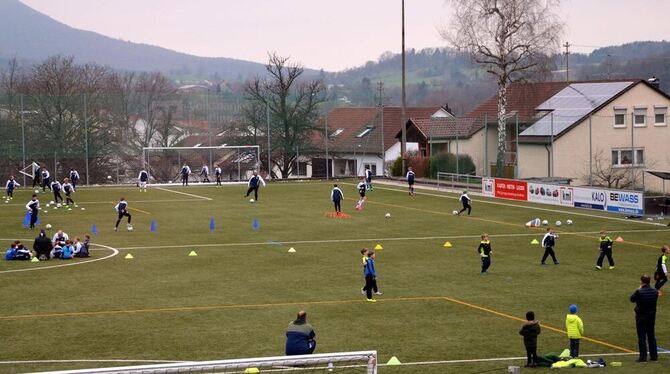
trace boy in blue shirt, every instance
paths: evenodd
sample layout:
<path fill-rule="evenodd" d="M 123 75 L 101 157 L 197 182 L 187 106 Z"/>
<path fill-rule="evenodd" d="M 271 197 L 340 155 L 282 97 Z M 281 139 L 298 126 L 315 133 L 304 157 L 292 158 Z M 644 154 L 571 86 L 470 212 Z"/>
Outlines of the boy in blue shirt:
<path fill-rule="evenodd" d="M 368 258 L 364 266 L 365 288 L 367 300 L 369 302 L 375 302 L 377 301 L 372 297 L 373 291 L 375 295 L 381 295 L 382 293 L 378 291 L 376 292 L 373 290 L 377 290 L 376 277 L 375 261 L 376 255 L 373 250 L 369 250 L 367 253 Z"/>

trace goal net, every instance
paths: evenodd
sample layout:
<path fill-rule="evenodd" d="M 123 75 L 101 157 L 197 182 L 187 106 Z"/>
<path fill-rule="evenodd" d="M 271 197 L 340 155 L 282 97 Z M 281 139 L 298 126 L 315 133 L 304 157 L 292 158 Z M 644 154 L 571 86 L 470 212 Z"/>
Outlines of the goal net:
<path fill-rule="evenodd" d="M 184 164 L 191 169 L 190 181 L 197 182 L 206 182 L 202 167 L 207 166 L 209 174 L 207 179 L 211 182 L 215 182 L 214 170 L 218 165 L 222 170 L 221 181 L 237 181 L 247 179 L 253 170 L 257 170 L 260 164 L 260 149 L 259 145 L 235 146 L 216 146 L 172 147 L 143 147 L 143 165 L 149 173 L 151 181 L 157 183 L 170 183 L 180 180 L 180 172 Z"/>
<path fill-rule="evenodd" d="M 377 374 L 377 351 L 360 351 L 358 352 L 349 352 L 291 356 L 284 356 L 240 359 L 216 361 L 175 363 L 151 365 L 117 367 L 47 372 L 51 374 L 81 374 L 85 373 L 112 374 L 141 374 L 200 373 L 262 373 L 307 372 L 312 373 L 316 372 L 331 373 L 354 373 Z"/>

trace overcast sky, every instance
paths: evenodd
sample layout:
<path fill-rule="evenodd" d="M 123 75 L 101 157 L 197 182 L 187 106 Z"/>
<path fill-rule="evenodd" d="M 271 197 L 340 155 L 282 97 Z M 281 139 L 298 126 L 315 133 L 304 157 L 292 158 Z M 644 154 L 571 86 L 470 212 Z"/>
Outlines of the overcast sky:
<path fill-rule="evenodd" d="M 265 63 L 267 51 L 275 51 L 282 55 L 286 55 L 310 68 L 322 68 L 332 71 L 358 66 L 369 60 L 375 60 L 385 51 L 400 52 L 400 0 L 122 0 L 20 0 L 33 8 L 75 28 L 93 31 L 115 38 L 160 46 L 200 56 L 229 57 Z M 638 40 L 670 40 L 670 0 L 563 0 L 560 13 L 567 27 L 563 41 L 568 40 L 577 52 L 589 52 L 593 47 L 615 45 Z M 447 23 L 450 12 L 444 0 L 406 0 L 406 24 L 407 48 L 419 48 L 444 46 L 437 30 Z"/>

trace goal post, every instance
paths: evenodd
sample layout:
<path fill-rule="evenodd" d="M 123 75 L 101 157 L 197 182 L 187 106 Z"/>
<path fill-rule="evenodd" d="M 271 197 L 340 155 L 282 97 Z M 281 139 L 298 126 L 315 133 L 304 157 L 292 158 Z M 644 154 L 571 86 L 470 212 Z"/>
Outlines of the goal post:
<path fill-rule="evenodd" d="M 32 162 L 31 164 L 20 170 L 19 169 L 19 173 L 28 177 L 32 179 L 34 179 L 35 175 L 35 173 L 40 167 L 36 162 Z"/>
<path fill-rule="evenodd" d="M 299 372 L 311 373 L 315 372 L 334 373 L 354 373 L 377 374 L 377 351 L 357 351 L 355 352 L 346 352 L 288 356 L 264 357 L 215 361 L 189 362 L 117 367 L 44 372 L 43 374 L 81 374 L 85 373 L 102 374 L 160 374 L 183 373 L 268 373 Z"/>
<path fill-rule="evenodd" d="M 215 182 L 214 168 L 218 166 L 222 169 L 221 179 L 227 181 L 237 181 L 246 179 L 248 174 L 260 167 L 260 146 L 256 145 L 230 146 L 225 144 L 220 146 L 166 147 L 142 147 L 142 165 L 149 173 L 151 179 L 157 183 L 170 183 L 179 180 L 179 172 L 184 164 L 188 165 L 192 172 L 190 179 L 196 182 L 204 182 L 201 173 L 203 165 L 208 165 L 210 182 Z"/>

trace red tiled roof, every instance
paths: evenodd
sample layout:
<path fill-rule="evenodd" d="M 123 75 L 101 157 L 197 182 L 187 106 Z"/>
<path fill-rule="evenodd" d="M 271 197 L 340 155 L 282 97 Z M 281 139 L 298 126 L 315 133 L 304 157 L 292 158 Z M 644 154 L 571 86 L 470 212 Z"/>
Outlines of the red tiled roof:
<path fill-rule="evenodd" d="M 410 119 L 408 126 L 414 125 L 426 139 L 435 138 L 448 139 L 457 137 L 462 139 L 471 137 L 474 133 L 482 127 L 483 123 L 483 118 L 467 117 L 451 117 L 447 118 L 420 118 Z M 400 138 L 400 132 L 398 131 L 396 138 Z"/>
<path fill-rule="evenodd" d="M 381 143 L 382 139 L 381 130 L 382 123 L 381 119 L 382 111 L 377 107 L 342 107 L 333 109 L 328 115 L 328 128 L 331 135 L 329 139 L 329 148 L 334 151 L 351 152 L 355 147 L 357 151 L 377 152 L 381 153 Z M 395 136 L 401 127 L 401 107 L 385 107 L 383 111 L 384 139 L 384 145 L 387 150 L 396 142 Z M 406 109 L 406 118 L 428 118 L 440 109 L 439 107 L 411 107 Z M 357 137 L 367 126 L 372 126 L 373 130 L 367 135 L 360 138 Z M 339 129 L 343 130 L 337 136 L 333 136 Z M 316 143 L 323 143 L 320 136 Z"/>

